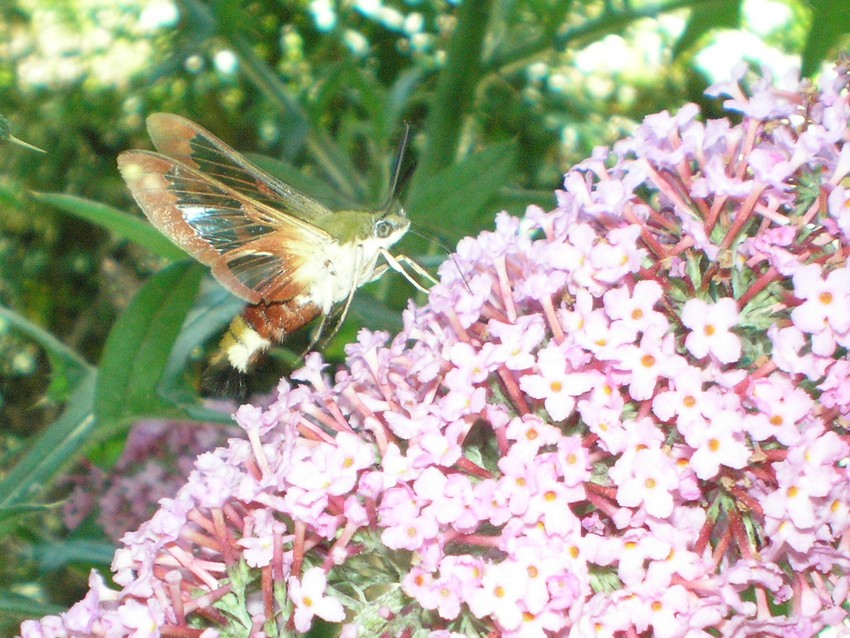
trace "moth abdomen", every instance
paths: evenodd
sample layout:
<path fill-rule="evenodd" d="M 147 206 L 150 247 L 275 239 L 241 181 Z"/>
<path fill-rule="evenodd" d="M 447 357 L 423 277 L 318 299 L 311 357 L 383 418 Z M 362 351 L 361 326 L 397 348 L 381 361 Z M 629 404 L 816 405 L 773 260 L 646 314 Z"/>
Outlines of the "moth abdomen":
<path fill-rule="evenodd" d="M 220 341 L 218 349 L 211 359 L 203 380 L 203 388 L 208 394 L 245 399 L 245 377 L 254 367 L 271 345 L 282 342 L 291 334 L 320 315 L 320 308 L 314 303 L 295 298 L 282 302 L 261 303 L 248 305 L 240 316 L 234 319 Z"/>

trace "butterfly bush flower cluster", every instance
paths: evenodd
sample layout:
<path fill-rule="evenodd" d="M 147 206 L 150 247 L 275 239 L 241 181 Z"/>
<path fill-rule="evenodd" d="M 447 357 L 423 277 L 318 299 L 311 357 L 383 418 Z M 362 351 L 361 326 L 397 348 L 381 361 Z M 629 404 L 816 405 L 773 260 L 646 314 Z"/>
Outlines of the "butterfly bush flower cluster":
<path fill-rule="evenodd" d="M 819 83 L 778 88 L 741 74 L 714 89 L 737 118 L 702 122 L 694 105 L 648 117 L 634 135 L 569 170 L 553 211 L 531 207 L 522 220 L 499 214 L 494 231 L 463 239 L 423 308 L 410 307 L 398 337 L 364 331 L 348 349 L 346 366 L 332 374 L 314 354 L 267 410 L 245 404 L 235 415 L 247 436 L 199 457 L 186 485 L 137 531 L 125 535 L 113 563 L 116 592 L 93 573 L 89 596 L 67 613 L 23 624 L 23 636 L 288 636 L 305 632 L 320 621 L 341 624 L 343 636 L 558 636 L 675 637 L 810 636 L 845 623 L 850 567 L 850 483 L 847 466 L 850 407 L 850 169 L 848 65 L 842 62 Z"/>

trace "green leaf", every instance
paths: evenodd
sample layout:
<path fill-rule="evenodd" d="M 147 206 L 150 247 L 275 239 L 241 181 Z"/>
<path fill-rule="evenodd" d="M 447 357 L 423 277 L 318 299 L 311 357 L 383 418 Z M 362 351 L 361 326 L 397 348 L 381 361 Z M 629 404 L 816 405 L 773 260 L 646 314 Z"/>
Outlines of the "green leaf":
<path fill-rule="evenodd" d="M 696 44 L 705 34 L 713 30 L 725 28 L 736 29 L 740 27 L 741 13 L 741 0 L 722 0 L 712 3 L 708 3 L 703 6 L 695 6 L 692 10 L 685 29 L 677 41 L 673 50 L 673 55 L 675 59 Z"/>
<path fill-rule="evenodd" d="M 29 618 L 40 618 L 46 615 L 57 615 L 67 611 L 67 606 L 48 604 L 42 602 L 38 602 L 14 592 L 6 590 L 0 590 L 0 616 L 7 617 L 16 617 L 24 619 Z"/>
<path fill-rule="evenodd" d="M 96 564 L 108 568 L 114 557 L 116 547 L 111 542 L 88 540 L 70 540 L 62 541 L 53 539 L 50 543 L 38 544 L 31 548 L 32 556 L 39 562 L 41 570 L 46 573 L 55 572 L 73 563 L 82 564 Z"/>
<path fill-rule="evenodd" d="M 91 222 L 108 230 L 120 237 L 134 242 L 161 256 L 173 261 L 185 258 L 187 254 L 174 244 L 143 218 L 131 215 L 107 205 L 75 196 L 58 193 L 32 193 L 33 197 L 37 200 L 51 205 L 78 218 Z"/>
<path fill-rule="evenodd" d="M 0 529 L 6 529 L 12 526 L 18 520 L 34 514 L 41 514 L 51 509 L 51 506 L 43 503 L 23 503 L 9 506 L 0 506 Z"/>
<path fill-rule="evenodd" d="M 45 350 L 51 365 L 51 385 L 48 393 L 54 401 L 64 401 L 86 374 L 90 373 L 94 370 L 83 358 L 49 333 L 19 314 L 8 308 L 0 306 L 0 320 L 5 320 L 16 329 L 37 343 Z"/>
<path fill-rule="evenodd" d="M 192 309 L 188 312 L 183 328 L 174 344 L 156 393 L 170 404 L 183 410 L 190 418 L 205 422 L 232 423 L 231 411 L 223 412 L 207 408 L 200 401 L 195 387 L 187 383 L 185 369 L 193 351 L 212 337 L 221 335 L 225 326 L 243 309 L 245 302 L 237 298 L 215 281 L 209 287 L 202 287 L 202 292 Z"/>
<path fill-rule="evenodd" d="M 90 444 L 96 423 L 92 410 L 97 374 L 89 369 L 77 387 L 67 404 L 65 411 L 60 418 L 37 435 L 34 441 L 17 463 L 0 482 L 0 507 L 7 509 L 23 504 L 33 503 L 65 467 L 77 460 L 84 447 Z"/>
<path fill-rule="evenodd" d="M 802 60 L 802 75 L 809 77 L 816 73 L 821 63 L 839 43 L 843 37 L 850 33 L 850 4 L 845 1 L 827 0 L 810 0 L 808 4 L 811 8 L 812 20 L 805 44 Z"/>
<path fill-rule="evenodd" d="M 151 278 L 139 292 L 112 328 L 104 347 L 94 405 L 100 426 L 106 436 L 133 420 L 144 417 L 178 415 L 158 396 L 157 387 L 187 313 L 193 304 L 204 269 L 194 262 L 184 261 L 172 265 Z"/>
<path fill-rule="evenodd" d="M 488 202 L 495 196 L 511 175 L 516 164 L 517 150 L 515 142 L 506 142 L 491 147 L 467 158 L 460 163 L 446 168 L 433 177 L 419 183 L 419 187 L 405 207 L 415 223 L 450 233 L 449 240 L 456 240 L 472 231 L 476 219 L 484 210 Z"/>
<path fill-rule="evenodd" d="M 412 188 L 415 193 L 426 186 L 419 181 L 430 181 L 437 173 L 451 165 L 455 161 L 464 119 L 472 103 L 475 89 L 480 77 L 481 63 L 493 0 L 476 0 L 461 3 L 457 11 L 457 21 L 448 46 L 445 64 L 439 76 L 436 89 L 431 99 L 428 119 L 426 123 L 427 144 L 426 151 L 421 160 Z"/>

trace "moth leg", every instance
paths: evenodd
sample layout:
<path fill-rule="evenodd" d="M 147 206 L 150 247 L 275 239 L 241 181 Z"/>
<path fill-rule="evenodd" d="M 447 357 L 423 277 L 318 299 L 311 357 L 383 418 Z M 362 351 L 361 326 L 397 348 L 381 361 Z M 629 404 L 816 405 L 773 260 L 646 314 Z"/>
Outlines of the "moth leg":
<path fill-rule="evenodd" d="M 407 264 L 412 270 L 432 284 L 440 283 L 431 274 L 414 260 L 404 254 L 400 254 L 394 257 L 399 264 Z"/>
<path fill-rule="evenodd" d="M 403 254 L 395 256 L 385 250 L 381 253 L 387 263 L 377 268 L 373 277 L 375 279 L 386 271 L 388 267 L 398 272 L 418 290 L 425 293 L 429 292 L 419 282 L 415 280 L 405 267 L 405 265 L 422 278 L 434 284 L 439 283 L 427 271 L 414 260 Z"/>
<path fill-rule="evenodd" d="M 310 344 L 302 357 L 308 352 L 318 345 L 318 349 L 323 349 L 338 333 L 348 313 L 358 286 L 352 280 L 350 288 L 344 303 L 341 307 L 337 304 L 329 304 L 323 309 L 321 321 L 315 332 Z M 355 266 L 355 273 L 360 269 L 360 263 L 362 256 L 358 251 Z M 331 293 L 330 289 L 333 285 L 333 281 L 329 281 L 326 299 L 331 299 Z M 331 324 L 330 329 L 326 331 L 326 327 Z M 337 276 L 334 270 L 334 276 Z"/>

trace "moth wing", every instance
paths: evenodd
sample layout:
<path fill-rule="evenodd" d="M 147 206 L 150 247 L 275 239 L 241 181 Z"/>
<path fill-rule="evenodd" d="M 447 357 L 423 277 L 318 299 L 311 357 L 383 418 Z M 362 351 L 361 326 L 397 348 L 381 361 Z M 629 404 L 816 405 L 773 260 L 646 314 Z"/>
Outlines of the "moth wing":
<path fill-rule="evenodd" d="M 232 293 L 251 303 L 286 301 L 310 289 L 315 275 L 315 256 L 324 244 L 332 240 L 328 233 L 306 221 L 280 212 L 251 196 L 208 177 L 197 169 L 160 154 L 146 151 L 129 151 L 118 155 L 119 169 L 138 204 L 154 226 L 200 262 L 210 267 L 214 276 Z"/>
<path fill-rule="evenodd" d="M 240 154 L 210 132 L 190 120 L 175 114 L 157 113 L 147 117 L 147 128 L 154 145 L 159 152 L 207 175 L 236 192 L 279 210 L 286 215 L 292 215 L 313 223 L 333 213 L 314 199 L 304 194 L 252 164 Z"/>

